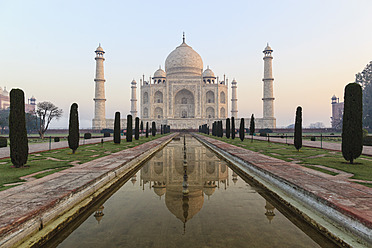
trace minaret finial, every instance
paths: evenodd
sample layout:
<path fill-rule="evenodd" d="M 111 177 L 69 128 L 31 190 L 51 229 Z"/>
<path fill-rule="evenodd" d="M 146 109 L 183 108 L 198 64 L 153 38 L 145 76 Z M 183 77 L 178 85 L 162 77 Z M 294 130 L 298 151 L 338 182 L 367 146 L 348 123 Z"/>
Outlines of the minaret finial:
<path fill-rule="evenodd" d="M 99 43 L 99 47 L 101 47 L 101 43 Z"/>
<path fill-rule="evenodd" d="M 161 69 L 161 65 L 159 65 L 159 69 Z"/>
<path fill-rule="evenodd" d="M 183 32 L 183 43 L 185 43 L 185 32 Z"/>

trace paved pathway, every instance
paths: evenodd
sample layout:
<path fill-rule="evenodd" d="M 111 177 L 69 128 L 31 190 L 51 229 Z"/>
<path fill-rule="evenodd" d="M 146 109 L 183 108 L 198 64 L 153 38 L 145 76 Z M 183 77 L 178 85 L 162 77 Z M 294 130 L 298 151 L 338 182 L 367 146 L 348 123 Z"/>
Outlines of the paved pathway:
<path fill-rule="evenodd" d="M 44 142 L 42 143 L 29 143 L 29 153 L 35 153 L 37 152 L 49 150 L 49 142 Z M 97 143 L 101 142 L 101 139 L 104 139 L 104 141 L 109 141 L 113 140 L 113 137 L 107 137 L 105 138 L 95 138 L 84 140 L 85 139 L 80 139 L 80 145 Z M 68 146 L 68 141 L 64 141 L 56 142 L 52 139 L 51 145 L 51 149 L 56 149 L 67 148 Z M 10 157 L 10 150 L 9 146 L 1 148 L 0 149 L 0 158 L 5 158 Z M 124 135 L 122 138 L 124 137 L 125 139 Z"/>
<path fill-rule="evenodd" d="M 13 237 L 19 238 L 36 225 L 36 230 L 51 218 L 49 211 L 56 211 L 57 217 L 62 211 L 54 209 L 62 209 L 61 205 L 68 201 L 73 207 L 79 201 L 71 202 L 73 198 L 83 200 L 79 196 L 88 190 L 91 194 L 104 185 L 102 180 L 106 180 L 106 183 L 116 178 L 117 173 L 134 169 L 128 166 L 129 162 L 137 158 L 143 154 L 154 149 L 172 138 L 176 134 L 171 134 L 145 143 L 141 145 L 121 151 L 83 164 L 77 165 L 73 167 L 47 176 L 37 180 L 31 181 L 19 186 L 0 192 L 0 247 L 8 247 L 7 242 Z"/>
<path fill-rule="evenodd" d="M 329 142 L 324 142 L 323 140 L 322 145 L 320 141 L 315 141 L 303 140 L 302 142 L 303 146 L 308 147 L 321 148 L 321 145 L 325 149 L 337 151 L 341 151 L 341 143 Z M 372 146 L 363 146 L 363 149 L 362 154 L 365 155 L 372 156 Z M 286 138 L 276 138 L 270 137 L 270 142 L 281 143 L 286 143 L 286 139 Z M 256 140 L 263 140 L 267 141 L 267 137 L 258 136 L 254 136 L 255 141 Z M 288 138 L 287 143 L 293 145 L 294 140 L 292 138 Z M 252 137 L 249 135 L 245 138 L 249 139 Z"/>
<path fill-rule="evenodd" d="M 307 197 L 311 197 L 317 201 L 324 203 L 335 210 L 364 225 L 368 229 L 370 242 L 372 242 L 372 188 L 367 187 L 356 183 L 350 182 L 347 177 L 333 176 L 292 163 L 271 157 L 226 143 L 215 139 L 196 134 L 200 138 L 206 141 L 225 152 L 246 162 L 250 165 L 241 164 L 244 166 L 251 166 L 259 171 L 269 175 L 298 190 L 305 193 Z"/>

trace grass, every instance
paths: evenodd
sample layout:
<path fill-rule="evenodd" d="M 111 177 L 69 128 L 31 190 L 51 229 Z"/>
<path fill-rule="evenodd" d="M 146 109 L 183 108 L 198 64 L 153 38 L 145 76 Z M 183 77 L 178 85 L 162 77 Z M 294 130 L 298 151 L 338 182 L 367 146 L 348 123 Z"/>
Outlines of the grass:
<path fill-rule="evenodd" d="M 339 174 L 335 172 L 334 172 L 321 168 L 314 166 L 308 165 L 304 165 L 305 167 L 315 170 L 322 172 L 326 174 L 327 174 L 334 176 Z"/>
<path fill-rule="evenodd" d="M 372 181 L 372 157 L 365 156 L 363 155 L 356 159 L 355 164 L 350 164 L 346 161 L 344 159 L 341 152 L 334 152 L 322 149 L 303 147 L 299 152 L 291 145 L 276 143 L 271 143 L 264 141 L 254 140 L 252 144 L 250 139 L 245 139 L 242 143 L 239 138 L 231 139 L 227 139 L 226 137 L 220 138 L 209 136 L 210 137 L 250 150 L 261 153 L 265 155 L 281 159 L 288 162 L 295 161 L 299 164 L 304 166 L 319 165 L 340 170 L 346 172 L 354 174 L 354 176 L 350 178 Z M 318 167 L 315 169 L 321 171 Z"/>
<path fill-rule="evenodd" d="M 50 170 L 34 176 L 37 179 L 74 166 L 71 163 L 81 164 L 119 151 L 133 147 L 164 136 L 166 135 L 158 135 L 154 137 L 150 136 L 148 138 L 142 137 L 138 140 L 133 139 L 133 142 L 127 143 L 125 139 L 121 140 L 121 144 L 115 144 L 111 141 L 105 142 L 102 148 L 102 144 L 96 144 L 80 145 L 75 154 L 72 154 L 71 149 L 68 148 L 56 150 L 42 152 L 34 154 L 29 154 L 27 165 L 27 167 L 17 168 L 12 167 L 12 164 L 10 158 L 4 159 L 0 159 L 0 192 L 13 186 L 4 186 L 4 184 L 14 183 L 24 181 L 19 178 L 25 176 L 38 172 L 46 170 Z"/>

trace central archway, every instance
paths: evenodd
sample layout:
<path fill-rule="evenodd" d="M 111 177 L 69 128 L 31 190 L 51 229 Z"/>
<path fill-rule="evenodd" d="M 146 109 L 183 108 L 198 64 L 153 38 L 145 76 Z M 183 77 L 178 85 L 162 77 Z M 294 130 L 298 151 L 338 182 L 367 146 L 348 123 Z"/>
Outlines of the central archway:
<path fill-rule="evenodd" d="M 184 89 L 182 89 L 175 95 L 174 104 L 174 117 L 177 118 L 194 118 L 195 116 L 195 105 L 194 96 L 192 92 L 188 90 Z"/>

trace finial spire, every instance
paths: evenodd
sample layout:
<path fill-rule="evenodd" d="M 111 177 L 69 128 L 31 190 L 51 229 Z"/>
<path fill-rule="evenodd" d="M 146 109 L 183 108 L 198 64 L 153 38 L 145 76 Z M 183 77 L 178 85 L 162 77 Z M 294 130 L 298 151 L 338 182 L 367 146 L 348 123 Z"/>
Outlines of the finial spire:
<path fill-rule="evenodd" d="M 161 65 L 159 65 L 159 69 L 161 69 Z"/>
<path fill-rule="evenodd" d="M 185 43 L 185 32 L 183 32 L 183 43 Z"/>
<path fill-rule="evenodd" d="M 101 47 L 101 43 L 99 43 L 99 47 Z"/>

